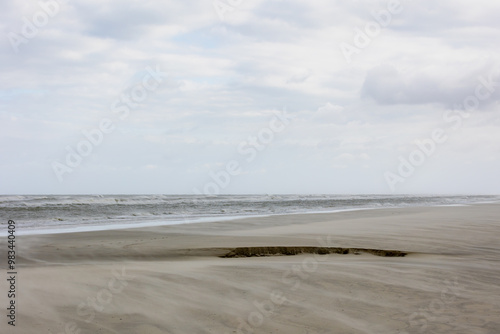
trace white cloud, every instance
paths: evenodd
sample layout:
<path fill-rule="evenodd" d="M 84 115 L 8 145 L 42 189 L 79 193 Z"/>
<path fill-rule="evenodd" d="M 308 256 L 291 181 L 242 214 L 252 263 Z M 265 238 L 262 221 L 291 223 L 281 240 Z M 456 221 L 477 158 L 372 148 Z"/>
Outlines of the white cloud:
<path fill-rule="evenodd" d="M 211 1 L 93 1 L 61 3 L 60 11 L 15 53 L 6 37 L 0 43 L 0 67 L 3 79 L 0 83 L 0 173 L 11 176 L 0 187 L 2 193 L 142 192 L 190 193 L 193 187 L 205 181 L 208 171 L 233 159 L 242 159 L 237 146 L 267 126 L 276 111 L 286 108 L 296 118 L 282 131 L 275 134 L 272 141 L 229 189 L 236 192 L 282 192 L 291 191 L 330 192 L 323 179 L 341 185 L 334 192 L 388 192 L 390 188 L 376 180 L 388 169 L 394 168 L 399 155 L 411 152 L 416 139 L 426 138 L 436 127 L 445 127 L 450 138 L 429 161 L 428 169 L 435 168 L 432 161 L 438 161 L 441 169 L 457 169 L 465 175 L 485 175 L 474 184 L 464 183 L 463 189 L 453 184 L 449 189 L 479 192 L 492 189 L 492 171 L 499 168 L 498 149 L 500 86 L 454 131 L 442 116 L 475 91 L 480 76 L 488 77 L 500 62 L 500 47 L 496 41 L 500 26 L 496 17 L 500 4 L 485 0 L 478 0 L 472 7 L 468 1 L 415 2 L 402 0 L 403 11 L 347 64 L 338 44 L 352 41 L 356 27 L 362 27 L 373 18 L 370 12 L 386 10 L 387 3 L 366 0 L 338 2 L 324 0 L 302 1 L 245 1 L 221 22 Z M 67 182 L 59 183 L 49 165 L 55 159 L 64 160 L 67 146 L 73 147 L 83 139 L 81 131 L 96 128 L 103 117 L 115 117 L 110 108 L 114 101 L 141 81 L 147 66 L 158 66 L 168 74 L 161 86 L 122 121 L 116 121 L 116 128 L 68 178 Z M 0 29 L 5 33 L 23 31 L 23 17 L 29 18 L 40 8 L 36 2 L 11 1 L 0 4 Z M 427 169 L 423 169 L 417 187 L 405 186 L 405 191 L 435 190 L 435 179 L 425 177 Z M 332 173 L 332 168 L 342 168 L 342 174 Z M 303 185 L 300 176 L 307 178 L 308 186 Z"/>

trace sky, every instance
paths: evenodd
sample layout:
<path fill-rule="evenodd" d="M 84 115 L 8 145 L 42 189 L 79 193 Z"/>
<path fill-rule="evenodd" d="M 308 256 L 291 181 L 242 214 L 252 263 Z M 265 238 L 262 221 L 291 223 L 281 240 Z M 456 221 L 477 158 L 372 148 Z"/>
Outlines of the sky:
<path fill-rule="evenodd" d="M 139 0 L 31 1 L 13 0 L 0 3 L 0 147 L 0 194 L 255 194 L 268 193 L 379 194 L 402 193 L 435 194 L 500 194 L 500 43 L 500 2 L 488 0 L 399 1 L 263 0 L 204 0 L 176 1 Z"/>

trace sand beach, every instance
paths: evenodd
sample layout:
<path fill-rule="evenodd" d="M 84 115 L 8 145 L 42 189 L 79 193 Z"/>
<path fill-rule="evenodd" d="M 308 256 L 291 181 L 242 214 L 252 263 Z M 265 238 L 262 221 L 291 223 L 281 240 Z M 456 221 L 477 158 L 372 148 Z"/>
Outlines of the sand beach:
<path fill-rule="evenodd" d="M 500 265 L 500 204 L 476 204 L 467 206 L 429 207 L 369 210 L 319 214 L 297 214 L 244 219 L 235 221 L 74 233 L 17 236 L 16 327 L 9 326 L 4 314 L 1 333 L 139 333 L 143 334 L 230 333 L 452 333 L 494 334 L 500 332 Z M 6 315 L 8 280 L 1 279 L 2 307 Z M 7 249 L 6 237 L 1 239 L 0 248 Z M 7 273 L 7 263 L 2 259 L 2 271 Z"/>

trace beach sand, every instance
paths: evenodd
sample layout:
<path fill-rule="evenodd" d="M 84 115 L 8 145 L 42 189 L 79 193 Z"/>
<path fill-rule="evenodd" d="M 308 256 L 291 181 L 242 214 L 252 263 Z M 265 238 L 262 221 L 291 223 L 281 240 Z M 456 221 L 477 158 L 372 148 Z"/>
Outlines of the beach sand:
<path fill-rule="evenodd" d="M 422 333 L 500 333 L 500 204 L 478 204 L 470 206 L 386 209 L 317 214 L 303 214 L 246 219 L 213 223 L 191 224 L 147 228 L 45 235 L 22 235 L 17 237 L 16 327 L 7 325 L 8 281 L 2 277 L 0 285 L 1 333 L 181 333 Z M 220 257 L 226 255 L 258 255 L 301 251 L 308 252 L 289 256 Z M 367 252 L 362 249 L 407 251 L 407 256 L 377 256 L 394 254 Z M 350 249 L 348 254 L 315 254 L 330 247 Z M 2 256 L 2 276 L 7 277 L 6 256 Z M 5 236 L 0 242 L 3 255 L 8 250 Z M 239 247 L 261 247 L 235 250 Z"/>

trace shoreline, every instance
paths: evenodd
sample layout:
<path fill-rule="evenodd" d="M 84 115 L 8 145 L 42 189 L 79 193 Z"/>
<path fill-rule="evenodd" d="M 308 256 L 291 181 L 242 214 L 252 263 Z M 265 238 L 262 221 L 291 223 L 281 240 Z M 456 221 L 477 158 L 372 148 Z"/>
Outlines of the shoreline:
<path fill-rule="evenodd" d="M 99 231 L 105 231 L 155 227 L 176 225 L 214 223 L 225 221 L 232 221 L 257 218 L 262 218 L 279 216 L 317 214 L 333 214 L 343 212 L 371 210 L 397 209 L 412 208 L 441 207 L 458 207 L 482 204 L 491 204 L 500 203 L 500 201 L 489 201 L 487 202 L 476 202 L 461 204 L 443 204 L 427 205 L 405 206 L 383 207 L 369 207 L 351 208 L 319 211 L 297 212 L 271 214 L 261 215 L 262 214 L 241 216 L 241 215 L 222 217 L 205 217 L 180 220 L 125 223 L 117 223 L 83 226 L 72 225 L 64 228 L 54 227 L 38 229 L 31 228 L 23 230 L 17 232 L 18 235 L 37 235 L 56 234 L 77 233 Z"/>
<path fill-rule="evenodd" d="M 19 236 L 17 240 L 19 285 L 17 330 L 27 334 L 43 332 L 62 333 L 68 328 L 80 329 L 82 334 L 102 331 L 112 333 L 167 333 L 174 334 L 197 333 L 305 333 L 417 333 L 422 331 L 436 333 L 469 333 L 488 334 L 500 331 L 500 302 L 496 296 L 500 295 L 498 260 L 500 256 L 500 203 L 463 206 L 398 208 L 314 214 L 300 214 L 241 219 L 236 223 L 229 221 L 88 232 Z M 391 257 L 375 255 L 394 251 L 408 255 Z M 1 280 L 0 290 L 5 292 L 7 281 Z M 0 247 L 6 249 L 6 240 L 2 238 Z"/>
<path fill-rule="evenodd" d="M 281 216 L 296 215 L 319 214 L 332 214 L 342 212 L 368 210 L 385 209 L 383 208 L 359 208 L 357 209 L 342 209 L 327 211 L 296 212 L 290 213 L 284 213 L 261 215 L 232 216 L 222 217 L 211 217 L 195 218 L 191 220 L 187 219 L 182 221 L 174 220 L 170 222 L 166 221 L 120 224 L 93 225 L 85 226 L 78 226 L 63 228 L 58 228 L 56 227 L 36 230 L 34 229 L 25 230 L 17 235 L 34 235 L 57 234 L 74 233 L 89 232 L 106 231 L 155 227 L 190 224 L 198 224 L 213 223 L 229 221 L 234 221 L 246 219 L 254 219 Z"/>

